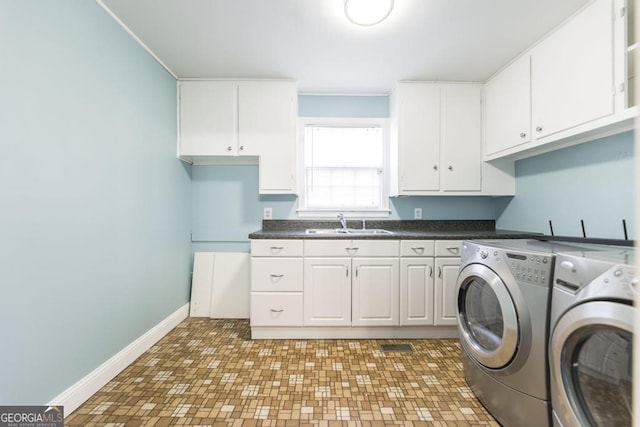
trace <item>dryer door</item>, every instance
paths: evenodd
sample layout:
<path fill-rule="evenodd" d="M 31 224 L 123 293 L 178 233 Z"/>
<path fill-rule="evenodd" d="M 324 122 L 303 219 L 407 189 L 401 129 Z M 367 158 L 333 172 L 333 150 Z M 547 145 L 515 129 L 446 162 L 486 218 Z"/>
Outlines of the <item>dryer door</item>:
<path fill-rule="evenodd" d="M 553 331 L 550 344 L 551 384 L 554 415 L 564 426 L 630 426 L 632 422 L 632 346 L 634 307 L 616 302 L 596 301 L 583 304 L 571 309 L 560 318 Z"/>
<path fill-rule="evenodd" d="M 461 333 L 462 343 L 471 357 L 484 366 L 493 369 L 499 369 L 504 367 L 515 357 L 519 341 L 518 317 L 516 313 L 516 308 L 505 283 L 493 270 L 481 264 L 471 264 L 462 269 L 458 277 L 458 326 Z"/>

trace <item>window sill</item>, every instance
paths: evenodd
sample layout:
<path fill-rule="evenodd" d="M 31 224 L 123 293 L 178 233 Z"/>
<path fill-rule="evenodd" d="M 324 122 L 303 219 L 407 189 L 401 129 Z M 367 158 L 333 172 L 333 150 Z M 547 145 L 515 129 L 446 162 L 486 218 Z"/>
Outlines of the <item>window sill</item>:
<path fill-rule="evenodd" d="M 388 218 L 391 212 L 388 209 L 376 210 L 350 211 L 346 210 L 324 210 L 302 209 L 297 209 L 297 216 L 300 218 L 328 218 L 335 219 L 341 212 L 345 218 Z"/>

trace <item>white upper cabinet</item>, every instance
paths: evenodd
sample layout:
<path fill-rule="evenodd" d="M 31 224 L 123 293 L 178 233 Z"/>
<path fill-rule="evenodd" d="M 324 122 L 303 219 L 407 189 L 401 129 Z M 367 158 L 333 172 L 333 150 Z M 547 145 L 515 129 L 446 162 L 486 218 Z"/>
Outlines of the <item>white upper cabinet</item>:
<path fill-rule="evenodd" d="M 482 156 L 481 133 L 481 84 L 443 84 L 441 88 L 441 175 L 442 181 L 441 188 L 445 191 L 480 191 L 482 175 L 481 170 Z"/>
<path fill-rule="evenodd" d="M 297 91 L 295 82 L 286 81 L 179 81 L 179 157 L 196 165 L 217 164 L 254 164 L 259 160 L 259 190 L 261 194 L 292 194 L 296 192 L 295 183 Z"/>
<path fill-rule="evenodd" d="M 624 0 L 594 0 L 571 19 L 488 81 L 485 88 L 485 160 L 493 160 L 503 157 L 522 158 L 633 128 L 634 109 L 630 109 L 629 82 L 633 77 L 627 64 L 627 13 Z"/>
<path fill-rule="evenodd" d="M 424 83 L 399 83 L 397 87 L 398 113 L 397 121 L 398 145 L 398 153 L 399 193 L 405 193 L 428 191 L 439 191 L 440 185 L 440 86 L 436 84 Z"/>
<path fill-rule="evenodd" d="M 531 51 L 532 123 L 535 138 L 541 138 L 566 129 L 609 115 L 614 113 L 613 42 L 613 7 L 612 0 L 598 0 L 552 34 Z"/>
<path fill-rule="evenodd" d="M 394 137 L 392 143 L 392 157 L 396 156 L 393 166 L 397 168 L 394 173 L 398 181 L 392 183 L 392 192 L 398 195 L 481 194 L 482 187 L 481 102 L 481 85 L 472 83 L 399 82 L 394 93 Z"/>
<path fill-rule="evenodd" d="M 228 81 L 189 81 L 187 82 L 179 82 L 179 105 L 180 109 L 179 130 L 180 134 L 179 143 L 179 153 L 180 157 L 195 156 L 228 156 L 237 155 L 237 136 L 236 129 L 237 125 L 236 104 L 237 100 L 235 83 Z"/>
<path fill-rule="evenodd" d="M 485 87 L 485 113 L 486 135 L 486 154 L 492 154 L 497 153 L 505 149 L 515 147 L 531 141 L 531 102 L 530 79 L 530 55 L 525 55 L 513 63 L 488 82 Z"/>

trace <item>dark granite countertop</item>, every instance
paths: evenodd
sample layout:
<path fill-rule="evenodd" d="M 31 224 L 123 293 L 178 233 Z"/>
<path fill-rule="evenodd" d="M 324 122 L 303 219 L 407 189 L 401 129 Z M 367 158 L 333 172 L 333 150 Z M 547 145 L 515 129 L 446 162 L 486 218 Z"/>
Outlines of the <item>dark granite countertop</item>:
<path fill-rule="evenodd" d="M 491 220 L 366 220 L 366 229 L 382 229 L 392 231 L 392 234 L 376 234 L 372 235 L 350 234 L 306 234 L 305 229 L 336 229 L 341 228 L 339 221 L 284 220 L 264 220 L 262 230 L 249 234 L 249 239 L 351 239 L 400 240 L 418 240 L 422 239 L 435 240 L 495 239 L 516 238 L 532 238 L 536 233 L 495 229 L 495 221 Z M 362 220 L 348 220 L 347 227 L 353 229 L 362 229 Z"/>

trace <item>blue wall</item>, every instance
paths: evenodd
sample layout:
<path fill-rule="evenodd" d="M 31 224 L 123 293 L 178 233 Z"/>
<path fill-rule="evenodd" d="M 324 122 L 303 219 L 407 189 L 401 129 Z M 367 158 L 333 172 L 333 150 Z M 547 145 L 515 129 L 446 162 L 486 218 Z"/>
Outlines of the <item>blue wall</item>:
<path fill-rule="evenodd" d="M 0 354 L 0 404 L 44 404 L 75 383 L 188 301 L 190 282 L 190 168 L 175 159 L 176 133 L 176 83 L 95 1 L 79 0 L 0 0 L 0 133 L 3 147 L 0 159 L 0 260 L 0 335 L 3 344 Z"/>
<path fill-rule="evenodd" d="M 248 234 L 261 228 L 263 207 L 273 207 L 273 219 L 296 219 L 297 200 L 296 196 L 259 196 L 258 191 L 258 166 L 193 166 L 192 194 L 193 251 L 249 251 Z M 391 213 L 388 219 L 413 219 L 414 208 L 422 207 L 424 219 L 494 219 L 494 199 L 489 197 L 451 197 L 414 197 L 392 198 L 390 202 Z M 366 117 L 385 118 L 389 116 L 389 100 L 387 96 L 299 95 L 299 117 Z"/>
<path fill-rule="evenodd" d="M 249 252 L 248 234 L 261 228 L 263 207 L 273 207 L 273 219 L 296 219 L 297 197 L 289 195 L 258 195 L 258 166 L 194 166 L 192 176 L 192 215 L 193 251 Z M 424 219 L 494 219 L 494 199 L 489 197 L 416 197 L 392 198 L 390 205 L 391 213 L 388 219 L 413 219 L 414 207 L 422 207 Z"/>
<path fill-rule="evenodd" d="M 626 219 L 629 238 L 635 236 L 634 209 L 634 140 L 633 131 L 609 137 L 544 154 L 516 162 L 516 196 L 511 200 L 497 199 L 496 204 L 496 219 L 498 228 L 549 233 L 548 221 L 552 220 L 555 235 L 582 236 L 580 220 L 584 220 L 587 236 L 622 239 L 624 234 L 621 220 Z"/>

